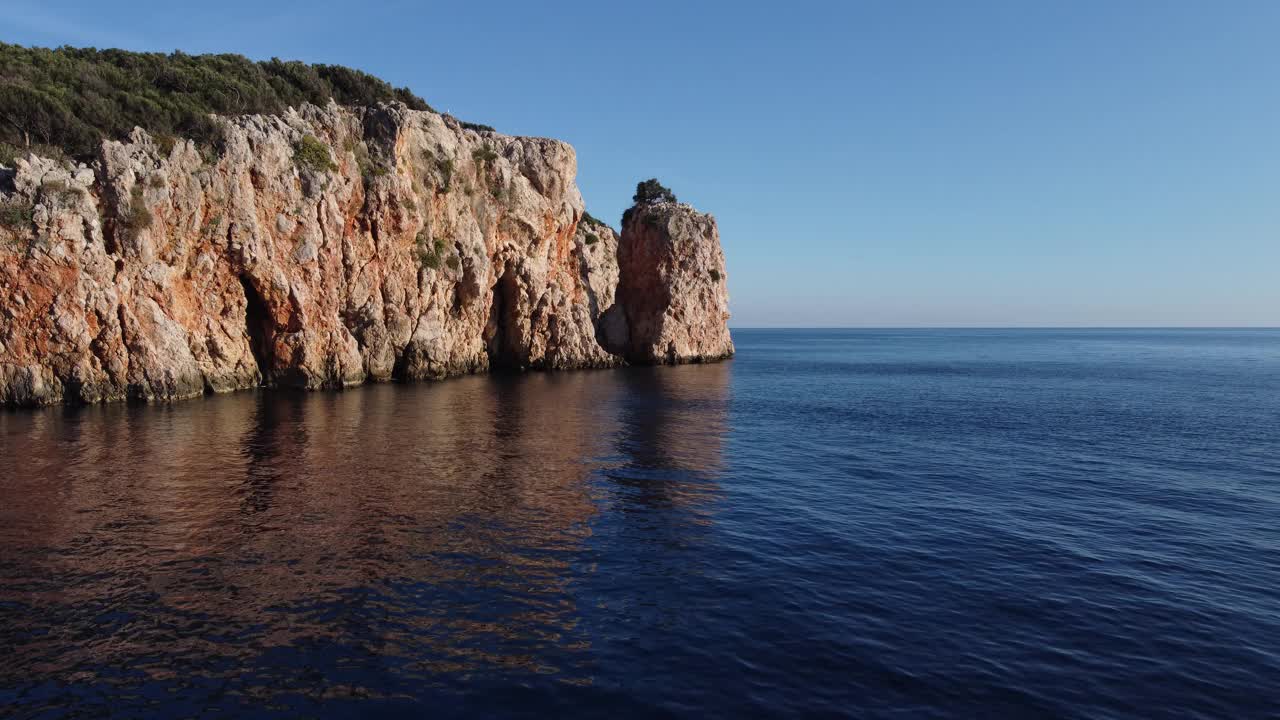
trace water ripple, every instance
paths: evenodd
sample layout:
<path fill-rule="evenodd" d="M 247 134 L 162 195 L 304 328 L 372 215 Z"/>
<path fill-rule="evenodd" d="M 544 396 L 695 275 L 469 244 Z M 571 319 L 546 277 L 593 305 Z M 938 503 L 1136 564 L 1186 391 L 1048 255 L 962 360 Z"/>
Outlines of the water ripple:
<path fill-rule="evenodd" d="M 741 331 L 738 359 L 723 365 L 484 378 L 307 395 L 246 393 L 175 405 L 0 413 L 0 642 L 0 714 L 18 717 L 304 717 L 435 716 L 1263 718 L 1280 709 L 1280 469 L 1280 331 Z"/>

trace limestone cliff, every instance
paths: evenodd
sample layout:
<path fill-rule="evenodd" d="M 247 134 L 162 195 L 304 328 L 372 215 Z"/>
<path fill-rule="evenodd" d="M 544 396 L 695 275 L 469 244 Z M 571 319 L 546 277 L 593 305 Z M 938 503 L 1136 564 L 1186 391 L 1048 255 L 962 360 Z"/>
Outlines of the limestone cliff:
<path fill-rule="evenodd" d="M 28 155 L 0 177 L 0 403 L 21 405 L 130 399 L 163 400 L 265 385 L 322 388 L 393 379 L 431 379 L 484 370 L 608 367 L 624 362 L 667 362 L 724 357 L 733 351 L 728 339 L 723 259 L 713 221 L 682 206 L 670 209 L 665 230 L 627 226 L 620 240 L 607 226 L 584 222 L 573 148 L 562 142 L 467 129 L 450 117 L 393 104 L 369 108 L 305 106 L 281 116 L 222 118 L 224 148 L 208 157 L 191 142 L 156 139 L 136 129 L 128 142 L 106 142 L 92 168 Z M 609 310 L 629 346 L 605 350 L 602 319 Z M 629 306 L 611 311 L 618 296 Z"/>
<path fill-rule="evenodd" d="M 710 215 L 699 213 L 688 205 L 667 202 L 635 206 L 627 215 L 617 251 L 621 279 L 616 292 L 616 304 L 601 323 L 603 343 L 633 363 L 650 364 L 713 361 L 733 356 L 734 350 L 727 324 L 729 318 L 725 263 L 716 223 Z"/>

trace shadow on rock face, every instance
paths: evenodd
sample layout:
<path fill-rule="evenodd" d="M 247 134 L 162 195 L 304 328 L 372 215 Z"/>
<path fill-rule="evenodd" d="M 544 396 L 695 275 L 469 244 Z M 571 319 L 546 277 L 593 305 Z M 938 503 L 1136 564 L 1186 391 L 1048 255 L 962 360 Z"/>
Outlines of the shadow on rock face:
<path fill-rule="evenodd" d="M 485 343 L 491 371 L 512 372 L 521 370 L 525 367 L 521 360 L 521 338 L 517 314 L 520 288 L 515 274 L 508 269 L 502 275 L 495 284 L 493 289 L 489 317 L 484 333 Z"/>
<path fill-rule="evenodd" d="M 266 303 L 247 277 L 241 275 L 240 280 L 246 300 L 246 328 L 251 351 L 258 367 L 261 384 L 266 385 L 270 383 L 273 357 L 273 324 Z"/>

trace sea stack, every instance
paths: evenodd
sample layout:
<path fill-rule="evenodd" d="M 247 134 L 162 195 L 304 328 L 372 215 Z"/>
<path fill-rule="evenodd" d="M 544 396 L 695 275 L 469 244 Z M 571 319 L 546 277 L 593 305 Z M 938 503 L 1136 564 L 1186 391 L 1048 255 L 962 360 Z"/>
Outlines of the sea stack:
<path fill-rule="evenodd" d="M 634 364 L 671 364 L 715 361 L 733 356 L 734 348 L 727 325 L 729 319 L 726 266 L 715 218 L 673 201 L 639 202 L 626 213 L 617 255 L 620 278 L 616 294 L 617 306 L 602 323 L 606 346 Z"/>

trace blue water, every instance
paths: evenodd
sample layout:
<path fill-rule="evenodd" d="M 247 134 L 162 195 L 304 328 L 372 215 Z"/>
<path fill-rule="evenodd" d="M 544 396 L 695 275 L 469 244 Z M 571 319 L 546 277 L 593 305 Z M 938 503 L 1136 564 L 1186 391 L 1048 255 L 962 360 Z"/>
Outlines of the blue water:
<path fill-rule="evenodd" d="M 543 717 L 890 717 L 1259 718 L 1280 716 L 1280 330 L 739 331 L 737 359 L 718 365 L 497 377 L 303 395 L 249 392 L 165 406 L 0 412 L 0 713 L 20 717 Z"/>

